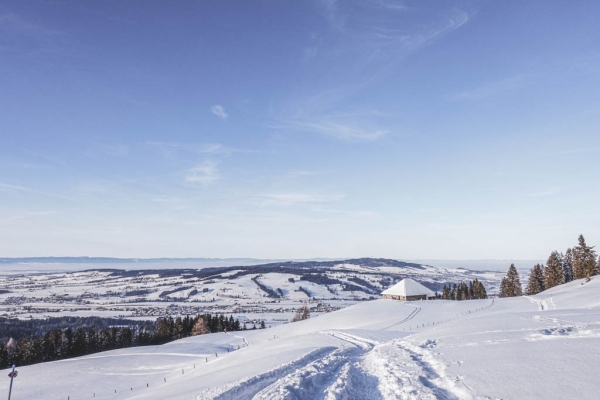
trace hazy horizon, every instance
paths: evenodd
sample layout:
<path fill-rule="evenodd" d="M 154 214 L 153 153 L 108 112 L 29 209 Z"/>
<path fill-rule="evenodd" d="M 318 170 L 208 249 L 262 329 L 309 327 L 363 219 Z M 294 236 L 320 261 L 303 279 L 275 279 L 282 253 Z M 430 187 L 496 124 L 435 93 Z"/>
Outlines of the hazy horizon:
<path fill-rule="evenodd" d="M 123 259 L 113 258 L 109 262 L 101 260 L 102 257 L 95 257 L 99 260 L 84 262 L 78 261 L 86 256 L 79 257 L 40 257 L 0 258 L 0 273 L 5 272 L 70 272 L 96 268 L 101 269 L 174 269 L 185 268 L 198 269 L 214 267 L 225 267 L 255 265 L 291 261 L 340 261 L 354 259 L 351 257 L 291 259 L 262 259 L 240 258 L 193 258 L 185 259 L 169 258 L 147 259 L 139 258 Z M 399 258 L 395 260 L 453 269 L 460 268 L 475 270 L 498 271 L 502 272 L 508 269 L 510 264 L 514 264 L 520 270 L 528 270 L 537 263 L 544 263 L 544 260 L 435 260 L 427 259 L 415 260 Z M 56 258 L 63 259 L 71 258 L 71 261 L 55 261 Z"/>

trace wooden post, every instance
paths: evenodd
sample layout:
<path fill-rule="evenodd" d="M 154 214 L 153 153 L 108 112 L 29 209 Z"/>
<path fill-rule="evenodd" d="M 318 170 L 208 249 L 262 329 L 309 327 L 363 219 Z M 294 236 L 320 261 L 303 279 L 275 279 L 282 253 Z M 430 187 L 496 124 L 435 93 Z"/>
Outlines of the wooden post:
<path fill-rule="evenodd" d="M 11 396 L 13 382 L 15 369 L 16 365 L 13 364 L 12 369 L 10 382 L 9 391 L 8 400 L 10 400 Z"/>

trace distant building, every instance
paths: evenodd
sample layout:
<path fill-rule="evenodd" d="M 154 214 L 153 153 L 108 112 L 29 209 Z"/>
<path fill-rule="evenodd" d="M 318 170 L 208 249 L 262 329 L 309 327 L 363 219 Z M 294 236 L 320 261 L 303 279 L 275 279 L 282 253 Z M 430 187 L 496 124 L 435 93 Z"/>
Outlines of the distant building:
<path fill-rule="evenodd" d="M 435 293 L 421 284 L 410 278 L 406 278 L 395 285 L 387 289 L 381 293 L 384 299 L 388 299 L 408 301 L 421 300 L 426 300 L 431 298 L 435 298 Z"/>

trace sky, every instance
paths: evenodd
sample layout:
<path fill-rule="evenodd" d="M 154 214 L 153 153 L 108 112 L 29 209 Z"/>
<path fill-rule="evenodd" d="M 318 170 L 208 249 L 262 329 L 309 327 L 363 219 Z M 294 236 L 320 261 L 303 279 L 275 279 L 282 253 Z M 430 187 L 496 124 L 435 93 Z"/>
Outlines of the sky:
<path fill-rule="evenodd" d="M 526 1 L 434 1 L 350 0 L 161 2 L 157 1 L 8 1 L 0 2 L 0 256 L 221 257 L 288 258 L 336 257 L 384 257 L 400 259 L 546 259 L 550 252 L 576 245 L 581 232 L 591 245 L 600 244 L 600 24 L 600 1 Z"/>

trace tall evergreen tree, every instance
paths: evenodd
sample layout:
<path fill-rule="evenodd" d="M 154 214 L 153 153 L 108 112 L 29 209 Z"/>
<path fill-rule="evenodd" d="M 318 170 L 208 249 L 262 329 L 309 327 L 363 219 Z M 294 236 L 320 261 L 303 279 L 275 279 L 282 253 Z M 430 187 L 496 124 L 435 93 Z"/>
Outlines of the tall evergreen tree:
<path fill-rule="evenodd" d="M 544 267 L 540 264 L 536 264 L 530 271 L 530 272 L 526 289 L 526 295 L 534 295 L 539 293 L 545 290 L 544 275 Z"/>
<path fill-rule="evenodd" d="M 547 261 L 547 264 L 544 273 L 544 285 L 547 290 L 553 287 L 564 283 L 564 272 L 562 268 L 559 254 L 557 251 L 553 251 Z"/>
<path fill-rule="evenodd" d="M 561 264 L 564 274 L 564 279 L 565 283 L 571 282 L 574 278 L 573 269 L 573 251 L 570 247 L 563 256 L 561 254 Z"/>
<path fill-rule="evenodd" d="M 4 343 L 0 342 L 0 369 L 4 369 L 9 367 L 8 362 L 8 355 L 6 347 Z"/>
<path fill-rule="evenodd" d="M 596 261 L 596 254 L 593 246 L 587 246 L 583 235 L 580 235 L 578 239 L 579 244 L 573 250 L 573 264 L 574 278 L 579 279 L 598 274 L 598 267 Z"/>
<path fill-rule="evenodd" d="M 499 297 L 506 297 L 507 280 L 506 275 L 504 278 L 503 276 L 500 284 Z"/>
<path fill-rule="evenodd" d="M 515 264 L 511 264 L 508 271 L 506 276 L 503 280 L 501 287 L 502 291 L 501 292 L 500 297 L 513 297 L 522 295 L 522 287 L 520 282 L 519 275 L 514 265 Z"/>

